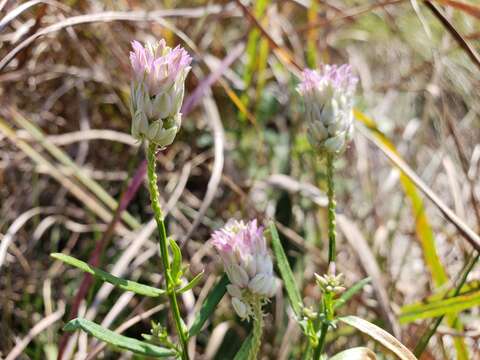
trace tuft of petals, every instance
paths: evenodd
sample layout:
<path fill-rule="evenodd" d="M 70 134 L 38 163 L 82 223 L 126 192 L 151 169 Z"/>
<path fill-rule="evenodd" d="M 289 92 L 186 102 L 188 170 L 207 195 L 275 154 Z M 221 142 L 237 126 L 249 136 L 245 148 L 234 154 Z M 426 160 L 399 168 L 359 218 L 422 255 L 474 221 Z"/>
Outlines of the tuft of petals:
<path fill-rule="evenodd" d="M 183 102 L 185 78 L 190 70 L 191 57 L 180 45 L 173 49 L 165 45 L 165 39 L 157 42 L 142 44 L 134 39 L 131 44 L 130 60 L 133 76 L 132 82 L 131 111 L 133 115 L 139 112 L 145 115 L 149 124 L 147 132 L 142 124 L 132 124 L 132 135 L 139 140 L 146 139 L 162 147 L 170 144 L 173 140 L 180 127 L 181 114 L 180 109 Z M 137 121 L 145 118 L 134 116 L 133 122 Z M 161 129 L 157 126 L 161 124 Z"/>
<path fill-rule="evenodd" d="M 354 76 L 350 64 L 339 65 L 322 65 L 318 70 L 305 69 L 302 74 L 302 80 L 297 89 L 299 93 L 303 98 L 305 105 L 305 112 L 307 121 L 308 131 L 307 135 L 310 142 L 322 155 L 326 154 L 337 155 L 343 152 L 346 146 L 351 139 L 353 131 L 353 98 L 358 78 Z"/>

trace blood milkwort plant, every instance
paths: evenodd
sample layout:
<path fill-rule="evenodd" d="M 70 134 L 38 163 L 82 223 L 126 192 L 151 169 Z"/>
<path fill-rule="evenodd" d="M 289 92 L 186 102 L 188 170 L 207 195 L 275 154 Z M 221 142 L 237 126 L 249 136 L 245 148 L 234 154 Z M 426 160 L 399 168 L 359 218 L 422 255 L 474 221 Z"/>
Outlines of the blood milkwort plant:
<path fill-rule="evenodd" d="M 234 310 L 240 319 L 253 322 L 252 330 L 234 359 L 256 360 L 261 352 L 262 332 L 264 324 L 264 306 L 279 290 L 280 282 L 286 291 L 295 317 L 304 335 L 302 359 L 324 359 L 327 332 L 340 321 L 365 333 L 402 359 L 415 359 L 408 349 L 384 330 L 358 317 L 352 316 L 338 317 L 335 312 L 370 280 L 365 279 L 346 290 L 342 274 L 336 274 L 336 236 L 334 176 L 334 160 L 343 153 L 353 135 L 353 100 L 357 80 L 349 65 L 324 65 L 317 70 L 305 69 L 297 91 L 304 100 L 308 139 L 322 161 L 326 161 L 328 205 L 328 270 L 326 274 L 315 276 L 322 297 L 317 310 L 305 306 L 273 221 L 264 229 L 255 219 L 247 221 L 231 219 L 221 228 L 212 233 L 210 243 L 216 249 L 226 273 L 206 298 L 190 327 L 185 326 L 177 296 L 195 287 L 202 277 L 202 272 L 186 283 L 181 250 L 175 240 L 167 234 L 156 175 L 156 153 L 172 144 L 181 126 L 182 117 L 181 110 L 185 91 L 185 80 L 189 72 L 192 59 L 183 47 L 169 48 L 164 40 L 143 44 L 133 40 L 130 58 L 132 71 L 131 98 L 131 135 L 144 145 L 147 162 L 147 174 L 151 205 L 157 226 L 164 285 L 163 289 L 120 278 L 68 255 L 55 253 L 51 256 L 122 289 L 150 297 L 166 297 L 175 332 L 171 333 L 166 325 L 152 322 L 151 334 L 143 334 L 143 340 L 123 336 L 86 319 L 76 318 L 67 323 L 64 329 L 70 331 L 81 329 L 109 344 L 144 356 L 190 359 L 188 348 L 189 340 L 198 334 L 224 295 L 228 292 Z M 375 354 L 365 347 L 346 349 L 331 359 L 362 358 L 375 358 Z M 274 259 L 282 282 L 274 276 Z M 271 243 L 274 257 L 269 252 L 268 239 Z"/>

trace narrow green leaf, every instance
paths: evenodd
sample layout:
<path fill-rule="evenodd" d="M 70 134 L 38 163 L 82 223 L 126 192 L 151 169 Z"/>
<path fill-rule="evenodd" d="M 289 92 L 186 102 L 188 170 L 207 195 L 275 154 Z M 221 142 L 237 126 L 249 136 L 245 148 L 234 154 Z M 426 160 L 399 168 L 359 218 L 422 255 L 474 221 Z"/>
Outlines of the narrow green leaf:
<path fill-rule="evenodd" d="M 471 294 L 458 296 L 424 304 L 416 304 L 408 305 L 402 308 L 402 312 L 399 319 L 402 324 L 408 323 L 419 319 L 423 319 L 435 317 L 447 314 L 456 313 L 463 311 L 470 308 L 480 306 L 480 291 Z"/>
<path fill-rule="evenodd" d="M 338 320 L 344 323 L 353 327 L 369 336 L 373 339 L 378 342 L 402 360 L 417 360 L 415 356 L 399 341 L 389 333 L 377 326 L 361 318 L 354 316 L 348 316 L 344 317 L 339 317 Z"/>
<path fill-rule="evenodd" d="M 249 352 L 252 345 L 252 335 L 250 334 L 245 340 L 242 344 L 241 348 L 239 350 L 236 354 L 234 358 L 234 360 L 249 360 L 248 357 Z"/>
<path fill-rule="evenodd" d="M 430 303 L 460 295 L 468 295 L 478 291 L 480 291 L 480 281 L 476 280 L 474 280 L 465 283 L 460 289 L 453 288 L 443 289 L 430 295 L 416 303 L 410 304 L 411 305 L 406 305 L 402 307 L 402 311 L 409 311 L 417 306 L 421 306 L 427 303 Z"/>
<path fill-rule="evenodd" d="M 287 258 L 282 246 L 277 230 L 273 221 L 269 223 L 268 232 L 271 238 L 272 246 L 280 273 L 284 283 L 290 303 L 296 315 L 299 317 L 301 316 L 302 300 L 300 293 L 296 285 L 295 279 Z"/>
<path fill-rule="evenodd" d="M 370 282 L 372 278 L 368 277 L 359 281 L 350 287 L 341 295 L 339 299 L 335 301 L 334 308 L 337 309 L 341 307 L 356 294 L 362 290 L 364 286 Z"/>
<path fill-rule="evenodd" d="M 377 358 L 375 354 L 369 349 L 365 347 L 355 347 L 343 351 L 334 355 L 334 356 L 329 359 L 331 360 L 376 360 Z"/>
<path fill-rule="evenodd" d="M 192 325 L 189 331 L 189 337 L 197 335 L 201 330 L 204 324 L 214 311 L 216 307 L 226 292 L 226 287 L 229 283 L 228 277 L 225 273 L 220 280 L 209 294 L 205 300 Z"/>
<path fill-rule="evenodd" d="M 127 337 L 114 332 L 86 319 L 80 318 L 76 318 L 67 323 L 64 327 L 64 331 L 74 331 L 80 329 L 97 338 L 109 344 L 122 349 L 125 349 L 144 356 L 157 357 L 171 357 L 176 355 L 175 351 L 157 346 L 155 345 L 132 338 Z"/>
<path fill-rule="evenodd" d="M 51 256 L 52 257 L 92 275 L 99 280 L 105 281 L 124 290 L 131 291 L 137 294 L 152 297 L 157 297 L 166 293 L 164 290 L 153 287 L 132 281 L 120 278 L 98 268 L 92 266 L 80 260 L 68 255 L 60 253 L 52 253 Z"/>
<path fill-rule="evenodd" d="M 169 238 L 169 241 L 170 247 L 172 251 L 173 256 L 171 272 L 173 280 L 176 282 L 178 281 L 181 274 L 180 272 L 182 263 L 182 257 L 181 250 L 177 243 L 171 238 Z"/>
<path fill-rule="evenodd" d="M 191 289 L 196 286 L 202 277 L 203 277 L 204 271 L 203 271 L 198 274 L 186 285 L 177 291 L 177 293 L 183 293 Z"/>

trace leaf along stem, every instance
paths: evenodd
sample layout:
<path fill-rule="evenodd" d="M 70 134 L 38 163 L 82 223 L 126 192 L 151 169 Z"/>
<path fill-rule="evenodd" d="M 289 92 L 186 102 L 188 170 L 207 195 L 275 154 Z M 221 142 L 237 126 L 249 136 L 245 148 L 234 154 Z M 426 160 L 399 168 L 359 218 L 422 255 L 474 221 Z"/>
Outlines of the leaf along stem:
<path fill-rule="evenodd" d="M 189 360 L 188 352 L 187 335 L 181 317 L 175 289 L 175 285 L 171 276 L 168 248 L 168 241 L 164 222 L 164 218 L 159 199 L 159 194 L 156 171 L 156 154 L 157 146 L 152 143 L 148 143 L 146 151 L 147 163 L 148 164 L 147 168 L 148 182 L 151 200 L 151 204 L 156 222 L 159 235 L 159 245 L 164 271 L 167 292 L 176 328 L 180 341 L 182 349 L 182 353 L 181 355 L 183 360 Z"/>

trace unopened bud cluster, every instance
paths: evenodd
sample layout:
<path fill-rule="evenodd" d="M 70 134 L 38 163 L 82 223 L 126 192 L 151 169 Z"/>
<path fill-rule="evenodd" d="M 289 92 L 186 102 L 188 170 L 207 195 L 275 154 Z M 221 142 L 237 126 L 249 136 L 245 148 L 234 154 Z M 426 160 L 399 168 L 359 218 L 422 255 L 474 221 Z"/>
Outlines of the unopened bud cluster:
<path fill-rule="evenodd" d="M 318 70 L 313 70 L 307 69 L 303 71 L 302 80 L 297 90 L 303 98 L 305 105 L 306 116 L 308 128 L 307 135 L 309 140 L 313 147 L 317 149 L 321 155 L 337 155 L 343 152 L 353 135 L 353 96 L 358 79 L 353 76 L 350 65 L 324 65 Z"/>
<path fill-rule="evenodd" d="M 215 231 L 212 235 L 212 243 L 221 257 L 225 270 L 231 283 L 227 286 L 227 290 L 232 298 L 232 304 L 237 314 L 243 319 L 247 319 L 253 316 L 253 303 L 257 301 L 264 301 L 273 296 L 276 290 L 276 280 L 273 271 L 273 266 L 272 261 L 267 249 L 266 240 L 263 233 L 263 227 L 257 225 L 257 221 L 253 220 L 247 223 L 231 219 L 227 223 L 222 229 Z"/>
<path fill-rule="evenodd" d="M 173 141 L 181 125 L 181 115 L 180 111 L 183 100 L 185 79 L 190 69 L 191 58 L 183 48 L 178 45 L 174 50 L 167 46 L 163 39 L 153 44 L 149 42 L 144 46 L 137 41 L 132 42 L 133 51 L 129 54 L 134 77 L 132 83 L 131 96 L 132 136 L 139 140 L 147 140 L 162 147 L 170 145 Z"/>
<path fill-rule="evenodd" d="M 320 288 L 323 293 L 330 293 L 339 294 L 346 290 L 343 284 L 343 274 L 340 273 L 339 275 L 330 274 L 326 274 L 322 275 L 315 274 L 316 281 Z"/>

